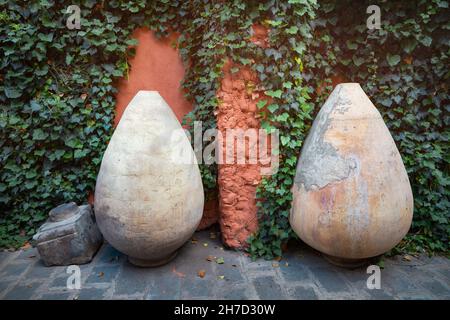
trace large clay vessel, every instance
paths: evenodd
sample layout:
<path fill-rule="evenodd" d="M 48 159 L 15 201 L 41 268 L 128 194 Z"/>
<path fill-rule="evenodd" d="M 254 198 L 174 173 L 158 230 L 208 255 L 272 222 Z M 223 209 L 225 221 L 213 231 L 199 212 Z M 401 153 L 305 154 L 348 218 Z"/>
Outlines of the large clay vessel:
<path fill-rule="evenodd" d="M 140 266 L 156 266 L 166 263 L 174 257 L 177 250 L 191 237 L 198 225 L 202 216 L 204 201 L 203 188 L 200 174 L 191 145 L 173 112 L 157 91 L 139 91 L 127 107 L 112 137 L 104 154 L 95 190 L 95 213 L 98 225 L 106 240 L 115 248 L 128 255 L 130 263 Z M 178 154 L 186 157 L 179 159 Z M 189 161 L 185 161 L 188 154 Z"/>
<path fill-rule="evenodd" d="M 293 190 L 293 203 L 290 216 L 290 222 L 293 229 L 303 241 L 326 255 L 334 263 L 350 266 L 359 264 L 363 259 L 379 255 L 393 248 L 407 233 L 411 224 L 413 212 L 413 197 L 408 177 L 400 155 L 390 134 L 378 111 L 357 83 L 345 83 L 337 85 L 321 109 L 316 118 L 302 149 L 298 164 Z"/>

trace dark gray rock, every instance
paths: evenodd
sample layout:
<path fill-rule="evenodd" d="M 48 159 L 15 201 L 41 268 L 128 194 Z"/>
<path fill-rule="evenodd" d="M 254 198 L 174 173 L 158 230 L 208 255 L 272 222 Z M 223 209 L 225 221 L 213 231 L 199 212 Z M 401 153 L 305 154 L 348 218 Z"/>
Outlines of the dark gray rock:
<path fill-rule="evenodd" d="M 46 266 L 59 265 L 84 264 L 90 262 L 97 251 L 102 242 L 102 236 L 94 220 L 91 207 L 90 205 L 78 206 L 74 203 L 68 203 L 57 207 L 50 211 L 49 218 L 40 228 L 38 232 L 33 238 L 34 245 L 36 246 L 41 258 Z"/>

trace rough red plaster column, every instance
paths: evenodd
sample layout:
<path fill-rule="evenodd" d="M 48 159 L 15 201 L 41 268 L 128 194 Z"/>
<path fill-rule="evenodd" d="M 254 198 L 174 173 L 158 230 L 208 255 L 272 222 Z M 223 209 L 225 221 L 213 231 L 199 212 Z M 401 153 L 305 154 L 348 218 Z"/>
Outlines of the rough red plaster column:
<path fill-rule="evenodd" d="M 220 213 L 219 221 L 221 229 L 222 240 L 226 246 L 234 248 L 242 248 L 246 246 L 246 239 L 258 228 L 256 200 L 256 188 L 261 179 L 259 164 L 249 164 L 246 158 L 246 164 L 218 164 L 219 209 Z M 233 74 L 230 70 L 233 64 L 229 61 L 224 67 L 224 77 L 217 95 L 220 101 L 218 108 L 217 121 L 217 126 L 223 137 L 221 143 L 224 155 L 227 149 L 234 147 L 225 145 L 227 129 L 249 129 L 258 130 L 259 124 L 257 117 L 257 99 L 258 95 L 253 92 L 257 79 L 255 74 L 246 68 L 242 68 L 237 72 Z M 237 150 L 234 148 L 234 156 Z"/>
<path fill-rule="evenodd" d="M 219 221 L 221 229 L 223 243 L 228 247 L 241 249 L 247 246 L 247 238 L 258 229 L 256 198 L 256 189 L 261 180 L 261 166 L 257 164 L 245 164 L 219 164 L 218 169 L 219 204 Z M 250 129 L 257 130 L 261 127 L 257 115 L 258 110 L 256 105 L 260 98 L 260 94 L 256 89 L 258 81 L 257 76 L 250 69 L 239 66 L 240 70 L 235 73 L 230 73 L 233 64 L 230 60 L 224 67 L 224 77 L 217 95 L 220 102 L 218 107 L 217 126 L 223 135 L 223 141 L 219 142 L 226 153 L 226 129 Z M 261 47 L 268 47 L 268 29 L 255 23 L 252 27 L 252 36 L 250 40 Z M 251 148 L 257 148 L 259 141 L 256 146 L 246 146 L 246 151 Z"/>

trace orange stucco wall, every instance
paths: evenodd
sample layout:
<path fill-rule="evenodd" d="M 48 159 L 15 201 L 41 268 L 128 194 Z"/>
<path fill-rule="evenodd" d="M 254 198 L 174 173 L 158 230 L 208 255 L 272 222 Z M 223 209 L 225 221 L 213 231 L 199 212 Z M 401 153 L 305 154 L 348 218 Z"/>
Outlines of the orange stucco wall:
<path fill-rule="evenodd" d="M 170 106 L 181 123 L 183 116 L 192 110 L 192 105 L 184 96 L 180 83 L 184 76 L 185 70 L 177 49 L 171 45 L 176 42 L 177 35 L 173 34 L 167 38 L 159 39 L 155 36 L 154 32 L 146 28 L 139 28 L 131 36 L 139 41 L 136 51 L 135 57 L 129 59 L 131 68 L 128 79 L 126 77 L 119 81 L 117 85 L 118 89 L 116 104 L 116 109 L 115 126 L 118 123 L 126 107 L 139 90 L 149 90 L 158 91 Z"/>

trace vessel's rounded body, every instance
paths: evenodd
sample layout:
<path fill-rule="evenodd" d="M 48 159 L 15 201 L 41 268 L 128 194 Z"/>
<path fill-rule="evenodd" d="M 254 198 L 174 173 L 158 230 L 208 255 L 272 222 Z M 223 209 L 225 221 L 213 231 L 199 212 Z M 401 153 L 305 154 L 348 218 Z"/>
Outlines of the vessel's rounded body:
<path fill-rule="evenodd" d="M 376 256 L 386 252 L 400 242 L 410 228 L 413 212 L 413 198 L 408 176 L 397 148 L 380 114 L 359 85 L 355 83 L 345 83 L 336 87 L 318 114 L 302 149 L 297 166 L 297 171 L 293 188 L 293 202 L 290 218 L 291 227 L 303 241 L 336 261 L 353 263 L 358 260 Z"/>
<path fill-rule="evenodd" d="M 193 234 L 201 219 L 204 201 L 203 188 L 199 169 L 191 146 L 179 123 L 169 106 L 156 91 L 140 91 L 129 104 L 116 128 L 103 157 L 96 185 L 94 206 L 97 223 L 104 237 L 113 247 L 127 255 L 132 263 L 141 266 L 155 266 L 165 263 L 175 256 L 176 252 Z M 186 155 L 190 158 L 186 162 Z"/>

